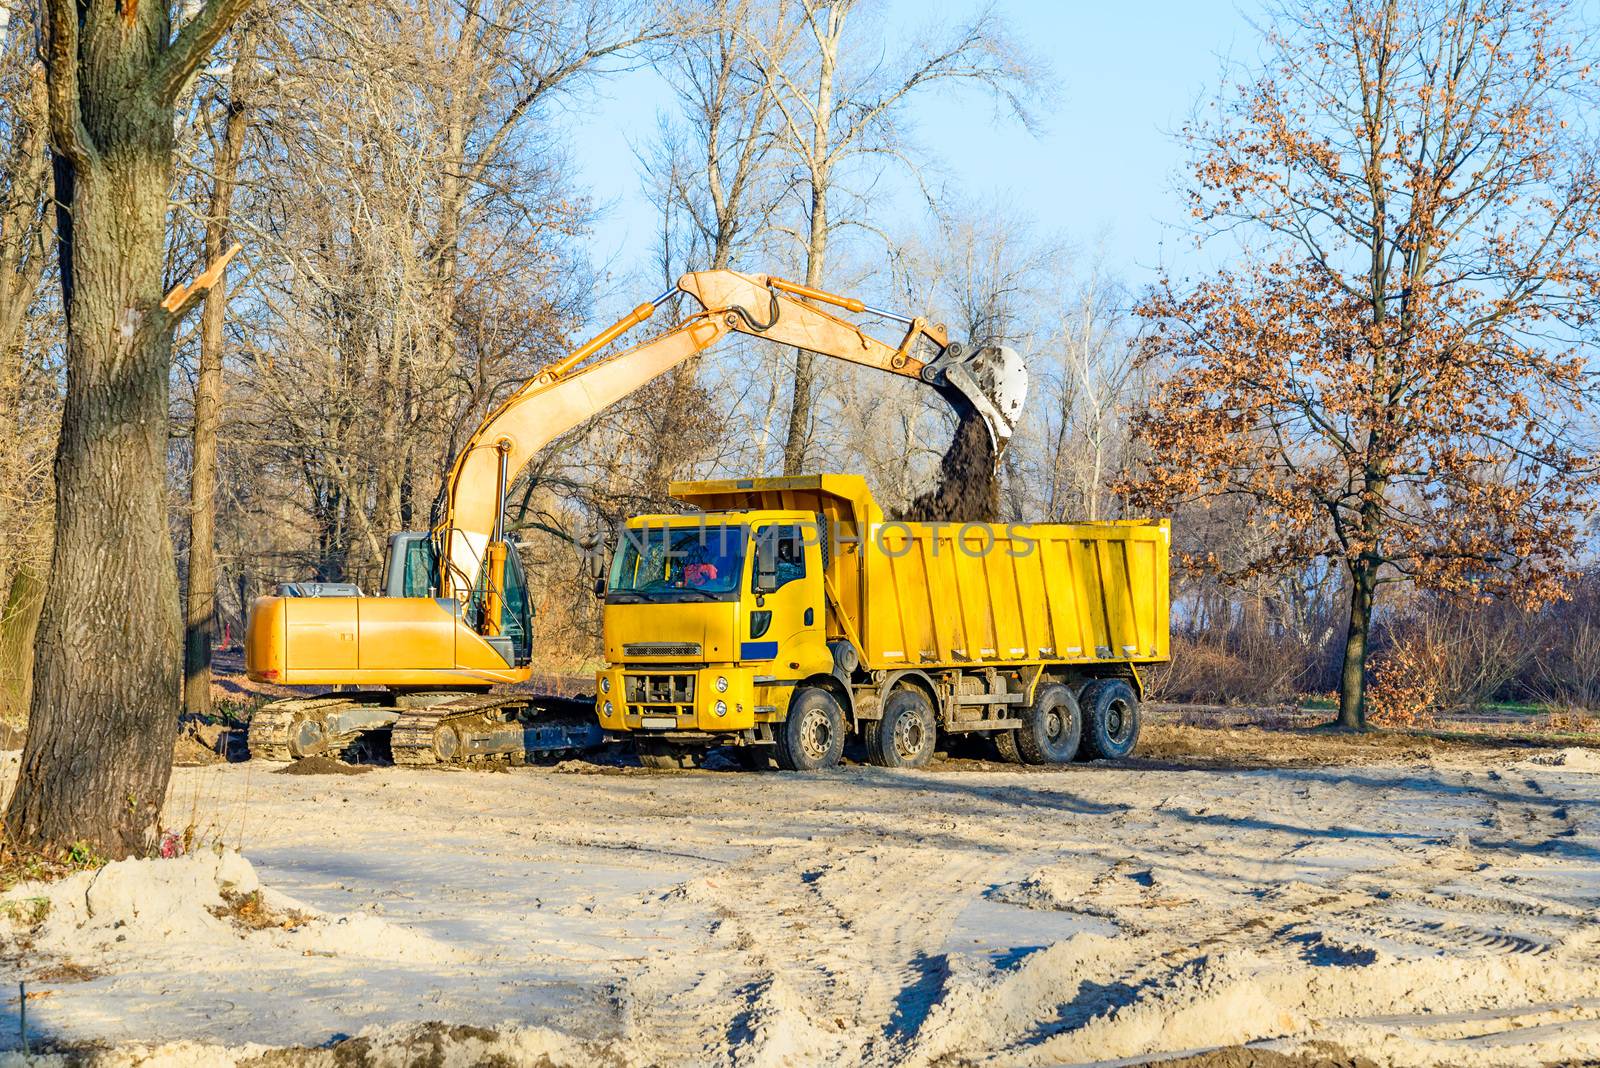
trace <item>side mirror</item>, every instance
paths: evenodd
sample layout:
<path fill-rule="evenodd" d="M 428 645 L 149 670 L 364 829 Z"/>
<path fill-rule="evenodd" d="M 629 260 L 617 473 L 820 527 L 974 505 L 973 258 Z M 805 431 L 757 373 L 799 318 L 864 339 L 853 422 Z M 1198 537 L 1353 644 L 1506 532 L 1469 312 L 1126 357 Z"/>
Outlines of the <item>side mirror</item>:
<path fill-rule="evenodd" d="M 593 594 L 598 599 L 603 599 L 606 591 L 606 580 L 600 577 L 596 577 L 593 582 Z"/>
<path fill-rule="evenodd" d="M 756 569 L 753 586 L 754 592 L 761 594 L 774 592 L 778 588 L 777 571 L 777 540 L 768 532 L 764 532 L 756 537 Z"/>

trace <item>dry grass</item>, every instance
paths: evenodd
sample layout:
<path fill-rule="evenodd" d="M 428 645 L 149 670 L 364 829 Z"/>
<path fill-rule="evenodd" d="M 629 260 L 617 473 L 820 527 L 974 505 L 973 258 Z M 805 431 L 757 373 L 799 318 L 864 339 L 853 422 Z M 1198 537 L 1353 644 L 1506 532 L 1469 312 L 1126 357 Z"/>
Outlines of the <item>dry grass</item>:
<path fill-rule="evenodd" d="M 274 910 L 267 905 L 260 890 L 242 894 L 224 890 L 222 896 L 225 904 L 209 909 L 215 917 L 230 921 L 242 929 L 256 931 L 273 929 L 292 930 L 310 922 L 313 917 L 302 912 Z"/>
<path fill-rule="evenodd" d="M 62 960 L 37 971 L 32 976 L 34 981 L 46 983 L 68 983 L 85 982 L 98 978 L 99 974 L 90 969 L 69 960 Z"/>

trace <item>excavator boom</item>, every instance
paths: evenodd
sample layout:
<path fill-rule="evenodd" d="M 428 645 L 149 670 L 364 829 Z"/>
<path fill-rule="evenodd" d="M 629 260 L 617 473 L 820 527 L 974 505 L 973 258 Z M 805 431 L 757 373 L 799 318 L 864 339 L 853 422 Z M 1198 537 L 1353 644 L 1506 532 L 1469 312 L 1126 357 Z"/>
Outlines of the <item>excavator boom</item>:
<path fill-rule="evenodd" d="M 446 508 L 437 532 L 442 542 L 440 595 L 472 590 L 498 526 L 508 483 L 550 441 L 713 345 L 732 331 L 921 381 L 940 391 L 955 407 L 975 409 L 990 429 L 997 456 L 1011 436 L 1025 397 L 1027 378 L 1020 359 L 1008 348 L 970 350 L 948 340 L 943 326 L 870 307 L 860 301 L 773 277 L 710 269 L 683 275 L 674 289 L 637 308 L 566 357 L 543 370 L 490 414 L 458 455 L 447 482 Z M 629 350 L 593 360 L 604 347 L 650 318 L 655 310 L 679 293 L 691 295 L 703 308 L 670 330 Z M 819 303 L 899 321 L 906 329 L 898 345 L 891 345 L 819 307 Z"/>

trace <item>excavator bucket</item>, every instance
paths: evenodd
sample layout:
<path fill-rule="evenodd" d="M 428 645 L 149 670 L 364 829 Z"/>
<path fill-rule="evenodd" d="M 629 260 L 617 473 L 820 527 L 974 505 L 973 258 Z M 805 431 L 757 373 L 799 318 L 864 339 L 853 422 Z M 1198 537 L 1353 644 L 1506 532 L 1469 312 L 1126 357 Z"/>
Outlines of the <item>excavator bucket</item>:
<path fill-rule="evenodd" d="M 1028 386 L 1028 372 L 1020 356 L 1011 348 L 1004 346 L 989 346 L 967 351 L 957 344 L 951 344 L 941 358 L 928 366 L 935 373 L 932 381 L 959 410 L 971 409 L 981 417 L 990 430 L 997 457 L 1003 452 L 1021 417 Z"/>

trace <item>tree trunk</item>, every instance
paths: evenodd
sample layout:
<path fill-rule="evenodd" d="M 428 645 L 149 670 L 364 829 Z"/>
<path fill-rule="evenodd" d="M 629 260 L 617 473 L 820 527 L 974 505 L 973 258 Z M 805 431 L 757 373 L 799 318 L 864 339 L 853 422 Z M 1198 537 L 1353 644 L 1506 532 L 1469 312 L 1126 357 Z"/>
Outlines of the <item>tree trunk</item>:
<path fill-rule="evenodd" d="M 181 616 L 165 494 L 171 335 L 191 300 L 163 308 L 165 229 L 173 173 L 174 101 L 248 0 L 207 0 L 175 39 L 166 3 L 82 5 L 74 0 L 45 0 L 52 139 L 56 157 L 59 253 L 67 332 L 67 383 L 55 462 L 56 522 L 49 581 L 39 620 L 30 725 L 15 789 L 5 812 L 5 826 L 18 846 L 52 852 L 80 844 L 113 858 L 141 852 L 154 843 L 170 772 L 181 686 Z"/>
<path fill-rule="evenodd" d="M 806 461 L 806 450 L 814 398 L 817 355 L 805 350 L 796 350 L 797 354 L 789 420 L 784 453 L 784 475 L 802 474 Z M 810 240 L 807 263 L 806 285 L 820 289 L 823 280 L 826 245 L 826 188 L 814 188 Z"/>
<path fill-rule="evenodd" d="M 828 34 L 818 37 L 821 50 L 812 125 L 812 142 L 807 152 L 811 189 L 806 284 L 814 288 L 820 287 L 823 279 L 829 223 L 827 202 L 831 180 L 831 145 L 830 128 L 834 107 L 834 78 L 844 14 L 830 8 Z M 784 454 L 784 475 L 801 474 L 806 462 L 806 449 L 814 401 L 816 355 L 804 350 L 798 350 Z"/>
<path fill-rule="evenodd" d="M 1347 729 L 1364 730 L 1366 713 L 1364 697 L 1366 661 L 1372 609 L 1376 585 L 1376 569 L 1363 560 L 1351 567 L 1352 586 L 1348 630 L 1342 667 L 1338 724 Z"/>
<path fill-rule="evenodd" d="M 226 278 L 221 278 L 207 293 L 201 318 L 199 363 L 194 404 L 188 579 L 186 593 L 184 710 L 193 715 L 211 714 L 211 655 L 215 629 L 215 593 L 217 578 L 215 535 L 218 433 L 223 386 L 223 338 L 227 298 Z M 231 205 L 248 119 L 247 105 L 242 92 L 253 64 L 254 34 L 242 33 L 224 131 L 213 162 L 215 176 L 204 242 L 204 257 L 208 264 L 221 257 L 229 241 Z"/>
<path fill-rule="evenodd" d="M 44 576 L 31 564 L 25 561 L 15 570 L 6 596 L 0 607 L 0 720 L 22 721 L 27 717 L 33 686 L 34 664 L 34 640 L 46 586 Z"/>

